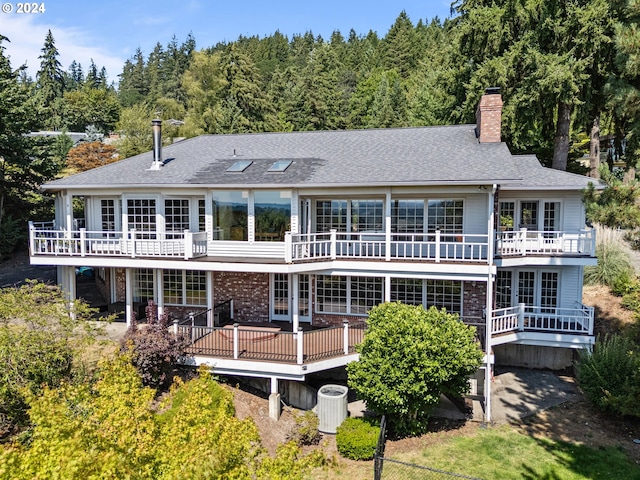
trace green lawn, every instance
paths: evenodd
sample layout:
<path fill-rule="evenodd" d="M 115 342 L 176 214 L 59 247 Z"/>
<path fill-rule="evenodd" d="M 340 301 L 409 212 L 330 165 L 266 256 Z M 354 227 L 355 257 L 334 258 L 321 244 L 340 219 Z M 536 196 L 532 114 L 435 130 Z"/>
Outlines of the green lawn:
<path fill-rule="evenodd" d="M 521 433 L 509 426 L 496 428 L 479 429 L 477 435 L 454 437 L 420 452 L 408 452 L 392 457 L 398 460 L 485 479 L 544 479 L 551 480 L 610 479 L 623 480 L 640 479 L 640 467 L 632 463 L 623 452 L 615 448 L 592 448 L 580 445 L 535 438 Z M 415 475 L 404 467 L 389 462 L 385 465 L 383 478 L 396 478 L 399 473 L 403 479 L 423 478 L 424 472 L 415 469 Z"/>
<path fill-rule="evenodd" d="M 509 425 L 499 427 L 479 428 L 472 434 L 443 438 L 438 443 L 421 450 L 415 450 L 389 455 L 391 459 L 487 480 L 501 479 L 554 480 L 591 480 L 595 479 L 640 480 L 640 466 L 634 464 L 621 450 L 614 448 L 592 448 L 580 445 L 535 438 L 524 434 Z M 373 479 L 373 461 L 358 462 L 337 458 L 335 462 L 321 469 L 317 469 L 310 477 L 316 480 L 343 478 L 351 480 Z M 455 477 L 444 476 L 386 461 L 383 471 L 383 480 L 454 479 Z"/>

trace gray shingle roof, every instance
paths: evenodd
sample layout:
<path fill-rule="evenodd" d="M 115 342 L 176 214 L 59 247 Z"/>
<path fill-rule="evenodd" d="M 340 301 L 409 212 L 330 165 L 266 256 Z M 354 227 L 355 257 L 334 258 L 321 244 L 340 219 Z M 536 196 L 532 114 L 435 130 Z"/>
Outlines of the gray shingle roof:
<path fill-rule="evenodd" d="M 52 190 L 97 187 L 131 188 L 145 186 L 179 187 L 188 185 L 241 187 L 278 185 L 283 186 L 399 185 L 462 184 L 496 183 L 506 186 L 533 188 L 538 187 L 577 189 L 584 188 L 590 180 L 585 177 L 542 167 L 534 156 L 513 156 L 504 143 L 477 143 L 473 125 L 459 125 L 415 128 L 246 134 L 242 135 L 204 135 L 164 147 L 163 152 L 164 165 L 158 170 L 149 170 L 153 160 L 152 151 L 46 184 L 45 188 Z M 292 159 L 292 164 L 283 173 L 267 173 L 268 168 L 277 160 Z M 242 173 L 231 173 L 226 171 L 236 160 L 253 160 L 252 164 Z"/>

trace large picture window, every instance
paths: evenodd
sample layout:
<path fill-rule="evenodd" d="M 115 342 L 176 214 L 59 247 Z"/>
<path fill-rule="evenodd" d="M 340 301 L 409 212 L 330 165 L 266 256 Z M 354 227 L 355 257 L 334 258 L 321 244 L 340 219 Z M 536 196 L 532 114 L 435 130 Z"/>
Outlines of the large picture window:
<path fill-rule="evenodd" d="M 284 236 L 286 231 L 290 230 L 291 208 L 291 196 L 289 192 L 283 191 L 255 191 L 254 196 L 255 226 L 255 241 L 284 241 Z"/>
<path fill-rule="evenodd" d="M 216 191 L 212 193 L 213 201 L 213 240 L 227 240 L 248 241 L 248 193 L 241 191 Z"/>
<path fill-rule="evenodd" d="M 207 306 L 206 283 L 206 273 L 202 271 L 166 269 L 163 274 L 164 303 L 170 305 Z"/>

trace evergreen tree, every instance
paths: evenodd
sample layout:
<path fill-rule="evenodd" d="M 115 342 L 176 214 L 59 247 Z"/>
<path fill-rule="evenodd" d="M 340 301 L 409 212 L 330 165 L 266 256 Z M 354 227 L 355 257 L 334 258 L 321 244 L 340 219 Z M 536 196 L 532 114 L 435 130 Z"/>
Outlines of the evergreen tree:
<path fill-rule="evenodd" d="M 53 178 L 59 170 L 61 165 L 49 156 L 50 142 L 45 139 L 37 139 L 26 136 L 35 126 L 34 110 L 36 100 L 31 96 L 29 86 L 18 81 L 18 73 L 12 70 L 9 60 L 5 55 L 2 43 L 7 38 L 0 35 L 0 212 L 0 238 L 4 238 L 4 230 L 8 216 L 12 215 L 14 220 L 21 220 L 11 228 L 20 229 L 30 217 L 35 202 L 41 200 L 38 191 L 42 183 Z"/>
<path fill-rule="evenodd" d="M 402 78 L 407 78 L 409 74 L 417 65 L 419 56 L 418 47 L 418 38 L 416 34 L 412 23 L 405 11 L 402 11 L 388 32 L 383 42 L 384 67 L 387 69 L 396 69 Z"/>
<path fill-rule="evenodd" d="M 259 75 L 255 66 L 249 57 L 239 52 L 235 46 L 231 46 L 221 57 L 222 73 L 225 85 L 221 93 L 223 100 L 223 119 L 219 125 L 220 131 L 227 133 L 258 132 L 268 130 L 267 126 L 270 122 L 271 109 L 265 93 L 260 89 Z"/>
<path fill-rule="evenodd" d="M 40 112 L 42 116 L 45 128 L 59 128 L 61 121 L 61 106 L 60 101 L 64 92 L 64 77 L 58 57 L 59 55 L 51 30 L 49 30 L 46 36 L 44 45 L 41 51 L 43 53 L 38 57 L 41 61 L 40 66 L 36 76 L 36 84 L 40 107 Z"/>
<path fill-rule="evenodd" d="M 638 47 L 640 40 L 640 2 L 636 0 L 629 0 L 625 3 L 625 7 L 620 14 L 619 21 L 616 25 L 615 43 L 616 47 L 616 70 L 609 78 L 606 90 L 612 111 L 612 120 L 615 136 L 613 155 L 624 160 L 627 167 L 627 173 L 624 180 L 628 183 L 634 179 L 640 158 L 640 51 Z"/>
<path fill-rule="evenodd" d="M 468 92 L 459 120 L 470 121 L 484 88 L 491 85 L 502 86 L 505 100 L 504 115 L 505 135 L 516 151 L 535 151 L 554 168 L 563 170 L 567 168 L 572 121 L 581 110 L 591 110 L 591 102 L 597 97 L 599 84 L 592 73 L 607 68 L 606 59 L 611 40 L 613 13 L 608 2 L 604 0 L 583 0 L 572 2 L 553 2 L 538 0 L 523 3 L 517 0 L 458 0 L 454 5 L 460 15 L 458 21 L 461 76 L 457 81 L 468 85 Z"/>

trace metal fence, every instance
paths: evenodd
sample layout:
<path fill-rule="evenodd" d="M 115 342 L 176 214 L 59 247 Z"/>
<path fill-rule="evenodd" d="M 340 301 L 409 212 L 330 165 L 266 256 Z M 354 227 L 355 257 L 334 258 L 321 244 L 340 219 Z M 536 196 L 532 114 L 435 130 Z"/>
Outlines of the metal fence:
<path fill-rule="evenodd" d="M 450 480 L 454 478 L 472 480 L 481 480 L 479 478 L 441 470 L 420 465 L 408 463 L 384 457 L 384 453 L 386 441 L 386 415 L 381 418 L 380 433 L 374 459 L 374 480 Z"/>

